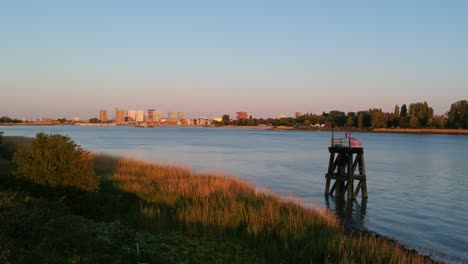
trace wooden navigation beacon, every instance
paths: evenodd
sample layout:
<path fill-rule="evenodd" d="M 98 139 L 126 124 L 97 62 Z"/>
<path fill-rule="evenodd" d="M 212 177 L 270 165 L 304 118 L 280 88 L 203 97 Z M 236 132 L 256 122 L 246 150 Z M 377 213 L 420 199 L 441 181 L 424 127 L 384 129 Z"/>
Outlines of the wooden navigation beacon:
<path fill-rule="evenodd" d="M 346 132 L 346 138 L 335 138 L 332 130 L 331 146 L 329 147 L 330 157 L 328 170 L 325 176 L 326 180 L 325 195 L 332 195 L 335 193 L 335 197 L 344 197 L 346 191 L 348 200 L 356 199 L 360 191 L 362 199 L 367 199 L 367 189 L 363 149 L 361 140 L 357 139 L 351 137 L 351 132 Z M 358 182 L 354 190 L 354 181 Z M 333 183 L 332 187 L 330 188 L 331 183 Z"/>

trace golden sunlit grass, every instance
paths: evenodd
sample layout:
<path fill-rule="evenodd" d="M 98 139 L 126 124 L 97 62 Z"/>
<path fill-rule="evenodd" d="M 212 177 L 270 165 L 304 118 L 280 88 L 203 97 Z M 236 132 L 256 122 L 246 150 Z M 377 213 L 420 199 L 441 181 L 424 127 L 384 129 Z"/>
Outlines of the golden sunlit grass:
<path fill-rule="evenodd" d="M 372 132 L 391 133 L 408 133 L 427 134 L 461 134 L 468 135 L 468 130 L 464 129 L 424 129 L 394 128 L 377 128 L 372 130 L 374 131 Z"/>
<path fill-rule="evenodd" d="M 194 235 L 209 235 L 228 240 L 238 241 L 251 247 L 268 262 L 285 262 L 376 263 L 426 263 L 428 259 L 413 254 L 391 241 L 379 239 L 371 235 L 359 233 L 348 235 L 334 218 L 324 211 L 305 208 L 298 202 L 282 199 L 270 193 L 256 191 L 254 187 L 245 181 L 216 174 L 198 173 L 186 168 L 170 165 L 160 165 L 124 158 L 116 158 L 98 154 L 94 158 L 96 172 L 104 177 L 104 181 L 109 181 L 122 191 L 136 195 L 140 198 L 139 210 L 135 210 L 136 217 L 140 219 L 141 227 L 154 232 L 163 232 L 169 230 L 182 231 Z"/>

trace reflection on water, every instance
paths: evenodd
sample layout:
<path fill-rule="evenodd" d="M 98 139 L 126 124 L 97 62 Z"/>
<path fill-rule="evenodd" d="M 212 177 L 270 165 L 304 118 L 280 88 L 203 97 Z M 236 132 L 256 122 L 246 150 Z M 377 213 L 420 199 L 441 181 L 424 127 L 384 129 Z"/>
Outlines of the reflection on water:
<path fill-rule="evenodd" d="M 360 201 L 354 200 L 348 200 L 343 197 L 338 197 L 325 195 L 325 204 L 327 208 L 333 212 L 344 226 L 359 229 L 366 229 L 365 225 L 367 204 L 367 198 Z"/>

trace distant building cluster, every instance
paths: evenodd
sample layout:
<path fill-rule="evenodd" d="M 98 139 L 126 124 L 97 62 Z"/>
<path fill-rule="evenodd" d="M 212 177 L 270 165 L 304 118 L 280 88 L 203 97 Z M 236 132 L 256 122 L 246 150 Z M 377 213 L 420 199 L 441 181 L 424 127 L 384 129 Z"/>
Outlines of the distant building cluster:
<path fill-rule="evenodd" d="M 243 111 L 236 112 L 236 117 L 231 120 L 227 114 L 222 117 L 209 118 L 205 117 L 187 118 L 185 112 L 177 112 L 169 111 L 165 116 L 162 112 L 155 109 L 141 110 L 135 110 L 119 107 L 115 109 L 115 115 L 113 119 L 111 117 L 108 110 L 104 109 L 100 109 L 98 118 L 92 118 L 88 120 L 83 120 L 77 117 L 71 119 L 61 118 L 57 119 L 47 118 L 42 118 L 33 120 L 29 118 L 24 118 L 17 121 L 22 123 L 36 125 L 46 125 L 71 124 L 85 126 L 125 126 L 125 125 L 142 127 L 165 126 L 208 126 L 223 123 L 224 125 L 229 124 L 246 125 L 249 120 L 254 120 L 247 112 Z M 279 115 L 274 119 L 279 120 L 286 117 L 283 115 Z M 304 115 L 299 112 L 295 113 L 296 118 Z"/>
<path fill-rule="evenodd" d="M 237 112 L 237 116 L 236 118 L 237 120 L 246 119 L 248 118 L 248 113 L 246 112 Z"/>
<path fill-rule="evenodd" d="M 200 126 L 213 124 L 213 120 L 211 120 L 205 117 L 202 117 L 191 119 L 186 118 L 185 112 L 168 112 L 165 117 L 162 112 L 154 109 L 149 109 L 145 112 L 144 110 L 129 110 L 125 108 L 116 108 L 115 113 L 115 123 L 118 125 L 126 125 L 149 126 L 185 126 L 196 125 Z M 100 117 L 103 112 L 108 112 L 105 110 L 100 110 Z M 101 122 L 106 122 L 102 119 L 100 119 Z"/>

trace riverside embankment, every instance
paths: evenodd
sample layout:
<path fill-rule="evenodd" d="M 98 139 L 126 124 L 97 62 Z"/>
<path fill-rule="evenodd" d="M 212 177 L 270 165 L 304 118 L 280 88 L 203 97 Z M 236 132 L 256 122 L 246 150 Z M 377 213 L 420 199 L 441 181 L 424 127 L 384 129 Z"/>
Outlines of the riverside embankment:
<path fill-rule="evenodd" d="M 466 250 L 468 243 L 468 226 L 464 225 L 468 216 L 465 203 L 468 191 L 468 165 L 465 161 L 468 137 L 451 135 L 379 133 L 354 133 L 353 136 L 362 139 L 364 143 L 369 196 L 368 202 L 341 203 L 323 196 L 325 181 L 324 177 L 328 163 L 328 148 L 331 132 L 311 133 L 307 131 L 285 131 L 222 129 L 179 127 L 140 129 L 129 127 L 55 127 L 8 127 L 4 135 L 18 134 L 33 136 L 38 132 L 67 134 L 85 148 L 95 152 L 102 152 L 117 156 L 122 155 L 150 162 L 184 164 L 197 172 L 215 171 L 245 179 L 260 187 L 264 186 L 284 197 L 294 196 L 316 208 L 327 208 L 343 222 L 362 229 L 373 231 L 396 240 L 424 254 L 436 255 L 442 259 L 455 262 L 467 259 Z M 335 136 L 344 136 L 343 132 L 335 132 Z"/>
<path fill-rule="evenodd" d="M 343 229 L 335 218 L 324 212 L 302 207 L 299 203 L 280 199 L 274 194 L 256 191 L 254 187 L 245 181 L 214 174 L 198 173 L 182 167 L 149 163 L 125 158 L 119 158 L 103 155 L 94 155 L 93 160 L 95 173 L 101 177 L 101 188 L 96 192 L 88 192 L 60 197 L 53 197 L 60 190 L 46 190 L 32 185 L 5 171 L 15 171 L 14 166 L 2 164 L 1 188 L 2 206 L 0 217 L 8 222 L 13 231 L 1 230 L 10 241 L 2 246 L 2 257 L 9 259 L 20 259 L 19 254 L 31 255 L 33 250 L 44 259 L 49 254 L 54 257 L 67 257 L 67 253 L 74 252 L 73 258 L 96 260 L 101 258 L 100 254 L 122 260 L 126 258 L 153 259 L 157 258 L 170 262 L 177 262 L 172 254 L 187 244 L 178 245 L 176 240 L 185 237 L 200 248 L 199 252 L 192 251 L 181 254 L 185 259 L 179 257 L 178 261 L 192 259 L 196 262 L 216 262 L 222 259 L 226 262 L 237 262 L 241 260 L 246 263 L 322 262 L 423 263 L 430 262 L 430 259 L 420 256 L 415 252 L 406 250 L 397 243 L 364 233 L 350 234 Z M 73 235 L 88 237 L 93 232 L 99 233 L 95 241 L 90 237 L 80 242 L 70 243 L 71 236 L 65 236 L 63 240 L 52 239 L 58 231 L 71 230 Z M 62 254 L 48 251 L 48 245 L 36 244 L 39 236 L 52 240 L 57 244 L 63 243 Z M 26 222 L 38 230 L 32 237 L 15 229 Z M 106 247 L 98 247 L 92 254 L 88 252 L 89 248 L 81 244 L 87 241 L 92 244 L 102 243 L 103 236 L 106 240 Z M 124 241 L 115 240 L 109 235 L 115 233 L 123 229 Z M 28 207 L 42 213 L 28 215 Z M 136 243 L 137 251 L 127 243 Z M 20 139 L 16 138 L 15 142 L 27 145 Z M 165 245 L 166 251 L 155 250 Z M 126 253 L 120 251 L 129 246 Z"/>
<path fill-rule="evenodd" d="M 468 135 L 468 130 L 464 129 L 414 129 L 394 128 L 377 128 L 372 130 L 372 132 L 379 133 L 399 133 L 420 134 L 439 134 L 458 135 Z"/>

